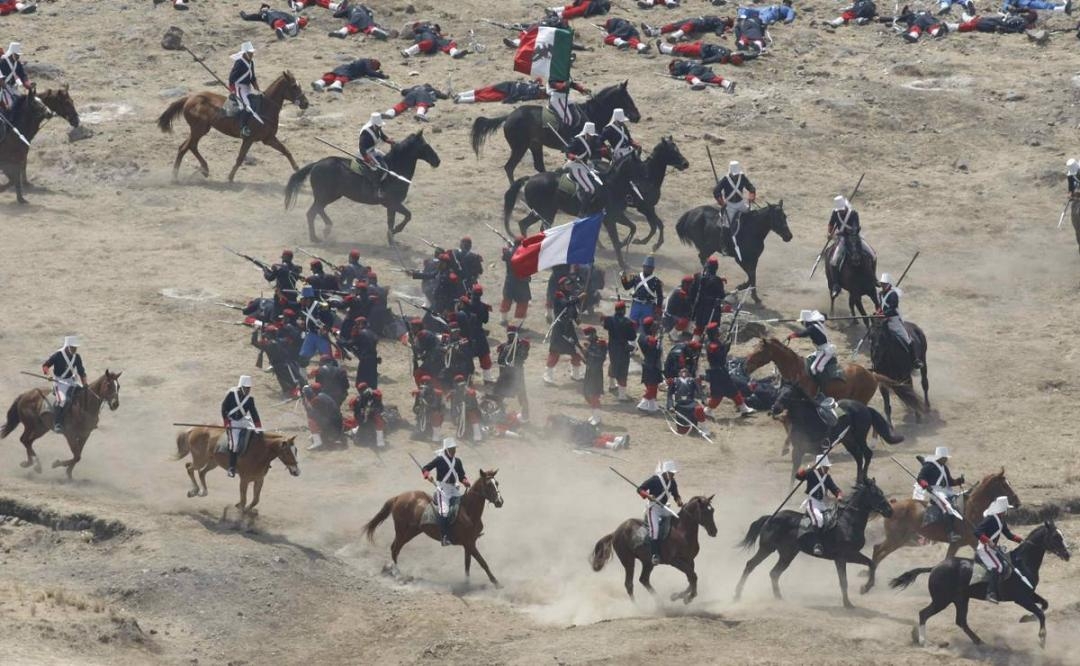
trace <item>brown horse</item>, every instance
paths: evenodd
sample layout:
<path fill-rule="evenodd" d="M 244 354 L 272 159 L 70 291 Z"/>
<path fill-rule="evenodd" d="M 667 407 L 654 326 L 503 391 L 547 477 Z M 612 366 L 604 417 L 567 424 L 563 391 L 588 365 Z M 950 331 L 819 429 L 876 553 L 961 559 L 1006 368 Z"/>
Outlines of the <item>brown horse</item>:
<path fill-rule="evenodd" d="M 872 559 L 874 565 L 870 570 L 870 577 L 861 590 L 865 594 L 875 584 L 874 575 L 877 566 L 887 555 L 900 548 L 915 544 L 918 537 L 931 541 L 948 543 L 948 537 L 944 523 L 940 521 L 929 526 L 923 526 L 925 505 L 913 499 L 892 499 L 893 515 L 885 519 L 885 541 L 874 546 Z M 963 514 L 969 528 L 960 530 L 961 540 L 949 544 L 946 557 L 951 559 L 962 546 L 969 546 L 974 549 L 977 544 L 972 527 L 981 521 L 985 510 L 996 497 L 1007 496 L 1011 506 L 1019 507 L 1021 502 L 1006 478 L 1005 472 L 1002 467 L 999 472 L 989 474 L 971 488 L 966 495 Z"/>
<path fill-rule="evenodd" d="M 472 557 L 476 559 L 496 588 L 500 585 L 476 547 L 476 542 L 483 532 L 482 516 L 486 502 L 491 502 L 497 509 L 504 504 L 495 476 L 498 470 L 486 471 L 480 469 L 478 478 L 461 497 L 458 515 L 450 529 L 451 543 L 464 547 L 465 555 L 465 575 L 469 576 Z M 374 543 L 374 532 L 388 517 L 393 516 L 395 531 L 395 537 L 390 549 L 393 563 L 391 571 L 396 575 L 398 555 L 405 544 L 422 533 L 437 541 L 441 541 L 441 533 L 438 524 L 421 525 L 422 517 L 427 507 L 432 504 L 432 497 L 423 491 L 409 491 L 388 499 L 379 511 L 363 528 L 369 541 Z"/>
<path fill-rule="evenodd" d="M 51 468 L 66 467 L 67 479 L 71 479 L 74 466 L 80 461 L 83 448 L 92 431 L 97 427 L 102 405 L 107 403 L 112 412 L 119 407 L 120 376 L 122 372 L 112 373 L 107 369 L 104 374 L 85 388 L 73 389 L 64 422 L 63 434 L 67 441 L 73 457 L 68 460 L 55 460 Z M 18 396 L 8 410 L 5 424 L 0 430 L 0 438 L 4 438 L 22 424 L 24 429 L 20 439 L 26 450 L 27 460 L 19 465 L 24 468 L 32 466 L 36 472 L 41 473 L 41 463 L 33 449 L 33 442 L 53 429 L 53 417 L 51 408 L 52 398 L 45 398 L 51 392 L 41 389 L 31 389 Z"/>
<path fill-rule="evenodd" d="M 259 502 L 264 480 L 273 460 L 280 459 L 292 476 L 300 476 L 294 436 L 286 438 L 282 435 L 260 432 L 252 434 L 246 452 L 237 459 L 237 472 L 240 478 L 240 501 L 236 506 L 243 515 L 256 516 L 258 512 L 254 508 Z M 207 496 L 206 473 L 217 467 L 228 468 L 228 453 L 217 452 L 217 440 L 224 430 L 215 428 L 194 427 L 178 434 L 176 442 L 177 450 L 175 459 L 179 460 L 191 453 L 192 461 L 184 464 L 193 486 L 188 492 L 188 497 Z M 250 505 L 246 504 L 247 490 L 249 483 L 254 483 L 254 494 Z M 201 488 L 193 475 L 198 469 Z"/>
<path fill-rule="evenodd" d="M 770 362 L 775 364 L 786 383 L 797 383 L 806 395 L 813 396 L 818 393 L 817 383 L 807 372 L 804 359 L 778 339 L 773 337 L 762 337 L 759 346 L 746 358 L 746 372 L 750 374 Z M 856 364 L 845 364 L 843 368 L 844 381 L 834 380 L 826 384 L 824 391 L 826 395 L 837 400 L 850 399 L 866 404 L 871 400 L 881 383 L 891 386 L 897 383 Z M 891 414 L 887 411 L 885 417 L 891 421 Z"/>
<path fill-rule="evenodd" d="M 661 562 L 675 567 L 686 575 L 688 582 L 688 589 L 671 595 L 671 601 L 681 599 L 688 605 L 697 594 L 697 578 L 694 561 L 700 549 L 698 534 L 699 526 L 704 527 L 709 537 L 715 537 L 718 531 L 714 519 L 714 509 L 711 504 L 712 497 L 696 496 L 685 503 L 671 528 L 669 536 L 661 543 Z M 618 526 L 615 531 L 601 538 L 595 545 L 590 559 L 593 570 L 598 572 L 603 568 L 614 550 L 625 570 L 625 587 L 629 596 L 633 599 L 633 577 L 636 559 L 642 563 L 642 572 L 638 580 L 650 593 L 656 594 L 650 583 L 650 576 L 653 569 L 650 550 L 646 542 L 633 546 L 634 534 L 645 527 L 641 519 L 628 519 Z"/>
<path fill-rule="evenodd" d="M 267 87 L 263 94 L 263 101 L 258 113 L 263 122 L 253 119 L 249 120 L 250 137 L 242 137 L 240 123 L 238 117 L 226 117 L 221 113 L 227 97 L 211 92 L 204 92 L 186 96 L 172 103 L 159 117 L 158 126 L 162 132 L 171 132 L 173 121 L 182 113 L 190 128 L 189 137 L 180 145 L 174 165 L 173 180 L 177 179 L 180 165 L 186 152 L 190 150 L 199 162 L 203 176 L 209 176 L 209 166 L 198 149 L 198 143 L 212 128 L 231 137 L 242 139 L 242 145 L 228 179 L 232 183 L 252 144 L 259 141 L 283 154 L 289 161 L 294 171 L 299 168 L 291 153 L 277 138 L 280 111 L 285 101 L 294 103 L 304 110 L 310 105 L 300 86 L 290 72 L 286 71 Z"/>
<path fill-rule="evenodd" d="M 20 132 L 31 142 L 44 124 L 55 115 L 64 118 L 73 127 L 79 126 L 80 120 L 76 109 L 66 86 L 56 90 L 47 90 L 40 95 L 36 95 L 36 88 L 32 87 L 23 103 L 17 126 Z M 0 187 L 0 191 L 6 190 L 14 184 L 18 203 L 28 203 L 23 195 L 24 187 L 28 185 L 26 177 L 26 169 L 29 147 L 18 138 L 9 128 L 0 143 L 0 171 L 8 178 L 8 182 Z"/>

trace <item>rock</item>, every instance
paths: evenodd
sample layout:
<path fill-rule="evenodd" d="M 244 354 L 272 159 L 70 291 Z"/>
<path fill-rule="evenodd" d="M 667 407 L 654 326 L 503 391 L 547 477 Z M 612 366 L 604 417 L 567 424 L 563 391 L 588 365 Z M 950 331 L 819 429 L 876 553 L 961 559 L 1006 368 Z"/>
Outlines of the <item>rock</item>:
<path fill-rule="evenodd" d="M 1038 45 L 1042 46 L 1048 43 L 1049 39 L 1049 32 L 1043 29 L 1037 30 L 1030 30 L 1026 32 L 1028 39 Z"/>
<path fill-rule="evenodd" d="M 187 89 L 184 87 L 173 87 L 164 89 L 159 92 L 159 97 L 166 99 L 182 97 L 187 94 Z"/>
<path fill-rule="evenodd" d="M 161 47 L 166 50 L 183 50 L 182 42 L 184 32 L 178 27 L 174 26 L 170 26 L 163 35 L 161 42 Z"/>
<path fill-rule="evenodd" d="M 72 143 L 82 140 L 90 138 L 94 136 L 94 132 L 90 128 L 83 125 L 71 128 L 68 133 L 68 141 Z"/>
<path fill-rule="evenodd" d="M 1025 100 L 1027 97 L 1026 95 L 1012 90 L 1006 92 L 1003 99 L 1006 101 L 1012 102 Z"/>
<path fill-rule="evenodd" d="M 969 164 L 967 160 L 959 158 L 954 161 L 953 166 L 958 171 L 965 173 L 969 173 Z"/>
<path fill-rule="evenodd" d="M 704 139 L 709 142 L 716 145 L 722 144 L 726 142 L 725 138 L 707 131 L 704 135 Z"/>
<path fill-rule="evenodd" d="M 24 65 L 27 73 L 32 79 L 43 79 L 54 80 L 63 78 L 63 70 L 58 66 L 42 62 L 33 62 L 33 61 Z"/>
<path fill-rule="evenodd" d="M 411 15 L 416 13 L 416 9 L 413 4 L 409 4 L 405 6 L 404 11 L 405 14 L 409 14 Z"/>

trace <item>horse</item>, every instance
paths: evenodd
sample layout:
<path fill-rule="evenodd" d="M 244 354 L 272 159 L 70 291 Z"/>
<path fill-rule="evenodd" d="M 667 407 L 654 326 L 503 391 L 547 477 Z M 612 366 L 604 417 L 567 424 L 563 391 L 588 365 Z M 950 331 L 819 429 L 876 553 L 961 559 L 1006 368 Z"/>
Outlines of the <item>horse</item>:
<path fill-rule="evenodd" d="M 498 470 L 487 471 L 480 469 L 478 478 L 461 497 L 458 514 L 450 529 L 450 539 L 453 544 L 462 546 L 465 552 L 465 576 L 470 576 L 471 559 L 475 558 L 496 588 L 501 586 L 475 545 L 483 530 L 482 517 L 486 501 L 491 503 L 498 509 L 504 504 L 496 477 Z M 403 546 L 416 536 L 422 533 L 437 541 L 441 541 L 441 531 L 436 523 L 421 525 L 425 509 L 432 504 L 432 497 L 423 491 L 409 491 L 392 497 L 386 501 L 376 515 L 362 528 L 369 541 L 373 543 L 375 529 L 389 517 L 393 515 L 395 536 L 390 548 L 393 563 L 390 571 L 396 574 L 398 556 Z"/>
<path fill-rule="evenodd" d="M 257 110 L 262 123 L 252 117 L 247 124 L 251 134 L 245 138 L 241 134 L 241 124 L 238 117 L 226 117 L 222 111 L 227 98 L 210 91 L 185 96 L 170 104 L 157 121 L 158 128 L 165 133 L 171 132 L 174 120 L 182 114 L 189 125 L 189 137 L 180 144 L 173 168 L 173 181 L 177 180 L 180 166 L 185 153 L 189 151 L 197 158 L 203 177 L 209 177 L 209 166 L 197 148 L 199 141 L 213 128 L 228 136 L 243 140 L 235 163 L 228 177 L 229 182 L 233 182 L 236 174 L 253 143 L 260 142 L 276 150 L 286 157 L 295 172 L 298 166 L 289 150 L 277 138 L 280 112 L 285 101 L 296 104 L 302 110 L 308 108 L 309 103 L 301 87 L 289 70 L 284 72 L 263 91 L 261 106 Z"/>
<path fill-rule="evenodd" d="M 946 528 L 943 522 L 939 521 L 930 525 L 923 524 L 926 507 L 922 502 L 910 499 L 890 500 L 894 514 L 884 521 L 885 540 L 874 546 L 872 558 L 875 568 L 887 556 L 900 548 L 916 544 L 920 538 L 930 541 L 948 543 L 947 558 L 952 558 L 961 547 L 968 546 L 975 549 L 977 542 L 971 529 L 961 530 L 960 541 L 949 543 Z M 974 525 L 981 521 L 983 513 L 997 496 L 1006 496 L 1011 506 L 1019 507 L 1022 503 L 1006 478 L 1005 470 L 1001 468 L 999 472 L 989 474 L 969 489 L 965 494 L 963 513 L 967 525 Z M 875 581 L 872 574 L 861 590 L 866 594 L 874 585 Z"/>
<path fill-rule="evenodd" d="M 1072 224 L 1078 245 L 1080 247 L 1080 198 L 1072 198 L 1069 203 L 1071 223 Z"/>
<path fill-rule="evenodd" d="M 694 561 L 699 551 L 698 528 L 703 526 L 710 537 L 715 537 L 718 531 L 714 519 L 714 508 L 711 504 L 714 494 L 708 497 L 696 496 L 686 502 L 674 520 L 668 536 L 661 544 L 661 562 L 674 567 L 686 575 L 688 582 L 687 590 L 670 595 L 671 602 L 681 599 L 688 605 L 696 596 L 698 576 L 695 571 Z M 635 534 L 645 529 L 643 521 L 639 519 L 628 519 L 622 523 L 611 533 L 603 537 L 595 544 L 590 560 L 593 571 L 600 572 L 611 556 L 613 550 L 623 566 L 625 573 L 624 585 L 629 597 L 633 599 L 633 577 L 636 559 L 642 563 L 642 570 L 639 581 L 652 595 L 657 594 L 650 583 L 650 576 L 656 565 L 652 564 L 651 553 L 646 540 L 634 546 Z"/>
<path fill-rule="evenodd" d="M 120 377 L 123 371 L 113 373 L 107 369 L 105 373 L 85 387 L 73 388 L 68 397 L 69 401 L 64 419 L 63 434 L 72 453 L 72 458 L 67 460 L 54 460 L 52 468 L 65 467 L 68 480 L 72 479 L 73 468 L 81 459 L 83 449 L 92 431 L 97 427 L 102 405 L 107 404 L 111 412 L 119 408 Z M 41 462 L 33 449 L 33 442 L 52 430 L 53 418 L 50 399 L 46 397 L 48 392 L 41 389 L 31 389 L 19 395 L 12 403 L 7 413 L 5 424 L 0 429 L 0 440 L 10 434 L 21 424 L 24 428 L 20 439 L 26 450 L 27 460 L 19 465 L 24 468 L 33 466 L 35 472 L 41 473 Z"/>
<path fill-rule="evenodd" d="M 55 115 L 66 119 L 71 127 L 78 127 L 81 121 L 67 86 L 54 90 L 47 90 L 40 95 L 36 95 L 36 88 L 32 86 L 22 103 L 22 107 L 16 127 L 28 141 L 32 142 L 44 123 Z M 0 140 L 0 170 L 9 181 L 0 187 L 0 192 L 14 185 L 18 204 L 29 203 L 24 196 L 24 188 L 28 185 L 26 170 L 29 147 L 8 127 L 4 138 Z"/>
<path fill-rule="evenodd" d="M 976 645 L 981 645 L 982 641 L 967 624 L 968 607 L 970 599 L 986 599 L 987 582 L 971 584 L 975 564 L 973 560 L 949 557 L 933 567 L 923 567 L 910 570 L 889 582 L 892 589 L 905 589 L 924 573 L 930 572 L 928 587 L 931 597 L 931 603 L 919 611 L 917 626 L 912 629 L 912 640 L 921 646 L 926 645 L 926 621 L 952 604 L 957 608 L 955 622 Z M 1070 561 L 1070 552 L 1063 535 L 1053 521 L 1049 520 L 1035 528 L 1020 545 L 1009 554 L 1015 569 L 1013 574 L 1000 582 L 997 597 L 999 601 L 1011 601 L 1029 611 L 1038 619 L 1040 647 L 1046 647 L 1045 611 L 1049 605 L 1048 601 L 1035 592 L 1039 579 L 1039 571 L 1046 552 L 1052 552 L 1064 561 Z"/>
<path fill-rule="evenodd" d="M 756 273 L 758 262 L 764 250 L 765 239 L 770 232 L 775 233 L 786 243 L 793 238 L 783 206 L 783 201 L 741 213 L 737 237 L 739 249 L 737 254 L 730 234 L 720 226 L 720 209 L 711 205 L 700 206 L 683 213 L 676 225 L 676 231 L 679 238 L 685 245 L 695 245 L 702 265 L 716 252 L 733 258 L 747 276 L 747 281 L 739 285 L 736 289 L 752 288 L 751 296 L 756 303 L 762 303 L 757 291 Z"/>
<path fill-rule="evenodd" d="M 278 459 L 285 465 L 291 475 L 295 477 L 300 475 L 294 435 L 290 437 L 258 431 L 250 434 L 246 451 L 237 460 L 236 470 L 240 479 L 240 502 L 235 505 L 242 515 L 254 517 L 259 513 L 253 508 L 259 503 L 263 483 L 274 459 Z M 193 487 L 187 493 L 188 497 L 207 497 L 206 473 L 217 467 L 228 468 L 229 453 L 217 451 L 217 444 L 224 431 L 219 428 L 193 427 L 177 435 L 175 460 L 180 460 L 190 454 L 192 461 L 184 463 Z M 254 483 L 252 504 L 246 504 L 247 492 L 249 483 Z M 199 474 L 199 483 L 195 478 L 196 469 Z"/>
<path fill-rule="evenodd" d="M 570 112 L 575 121 L 560 134 L 551 128 L 559 126 L 556 118 L 549 124 L 544 121 L 545 108 L 537 105 L 524 105 L 507 114 L 495 118 L 479 117 L 475 119 L 471 131 L 471 145 L 478 158 L 488 136 L 501 126 L 506 140 L 511 149 L 511 154 L 504 167 L 509 183 L 514 184 L 514 170 L 527 151 L 531 152 L 535 171 L 544 173 L 543 147 L 565 150 L 567 141 L 564 137 L 578 133 L 586 122 L 591 121 L 598 127 L 603 127 L 609 122 L 615 108 L 622 108 L 630 122 L 637 123 L 642 118 L 627 89 L 627 81 L 604 88 L 583 103 L 570 104 Z"/>
<path fill-rule="evenodd" d="M 644 164 L 635 154 L 630 154 L 615 161 L 608 172 L 603 176 L 603 185 L 597 186 L 595 194 L 588 205 L 583 205 L 576 195 L 560 190 L 559 183 L 565 171 L 545 172 L 521 178 L 514 182 L 504 195 L 504 227 L 509 235 L 513 235 L 509 228 L 510 218 L 520 193 L 524 188 L 524 197 L 529 213 L 518 223 L 521 235 L 526 235 L 529 226 L 537 221 L 543 221 L 542 229 L 551 226 L 560 210 L 578 217 L 582 217 L 604 211 L 603 225 L 607 230 L 620 267 L 626 267 L 616 225 L 633 226 L 625 216 L 628 198 L 633 195 L 631 184 L 645 177 Z"/>
<path fill-rule="evenodd" d="M 806 396 L 815 396 L 818 391 L 817 383 L 808 373 L 804 359 L 775 337 L 762 337 L 758 346 L 746 359 L 746 372 L 750 374 L 770 362 L 775 364 L 785 382 L 797 384 Z M 837 400 L 851 399 L 867 405 L 878 389 L 880 383 L 896 384 L 891 380 L 855 364 L 845 364 L 843 368 L 843 380 L 834 380 L 827 383 L 824 388 L 824 394 Z M 891 414 L 886 404 L 886 417 L 891 423 Z"/>
<path fill-rule="evenodd" d="M 401 232 L 412 218 L 412 213 L 404 204 L 409 188 L 417 163 L 422 160 L 434 168 L 440 167 L 441 160 L 432 146 L 423 138 L 423 129 L 395 143 L 386 156 L 388 169 L 402 178 L 387 174 L 381 184 L 382 197 L 379 193 L 379 185 L 368 176 L 353 170 L 350 158 L 330 156 L 302 167 L 290 177 L 285 189 L 285 208 L 289 208 L 294 204 L 301 184 L 310 176 L 314 200 L 307 212 L 308 235 L 312 242 L 320 242 L 314 228 L 315 215 L 320 216 L 324 223 L 324 233 L 328 234 L 333 224 L 325 211 L 326 207 L 343 196 L 358 203 L 384 206 L 387 214 L 387 237 L 389 244 L 394 245 L 394 235 Z M 395 226 L 397 213 L 404 215 L 403 221 Z"/>
<path fill-rule="evenodd" d="M 872 477 L 855 486 L 850 498 L 839 502 L 835 526 L 822 534 L 823 559 L 833 560 L 838 574 L 844 607 L 853 608 L 848 596 L 846 566 L 848 562 L 869 566 L 872 575 L 875 566 L 873 561 L 860 552 L 865 543 L 865 526 L 872 511 L 887 517 L 892 514 L 892 507 Z M 778 579 L 801 551 L 812 555 L 813 541 L 799 537 L 800 526 L 804 513 L 785 509 L 774 516 L 763 516 L 752 523 L 746 536 L 739 545 L 747 550 L 759 541 L 758 550 L 746 564 L 735 593 L 735 600 L 739 601 L 745 583 L 752 570 L 774 552 L 779 551 L 779 560 L 770 573 L 774 597 L 781 600 Z"/>
<path fill-rule="evenodd" d="M 664 241 L 664 224 L 657 214 L 655 208 L 659 201 L 664 180 L 669 166 L 683 172 L 691 165 L 679 150 L 671 135 L 662 138 L 653 149 L 651 153 L 644 161 L 645 177 L 635 182 L 640 198 L 636 193 L 631 198 L 630 205 L 644 215 L 650 226 L 650 231 L 643 239 L 633 239 L 633 244 L 647 244 L 657 232 L 658 238 L 652 249 L 653 253 L 659 249 Z M 637 227 L 632 225 L 629 239 L 633 237 Z"/>
<path fill-rule="evenodd" d="M 780 390 L 770 411 L 774 418 L 786 410 L 786 416 L 782 419 L 787 433 L 783 454 L 790 444 L 793 479 L 805 455 L 817 455 L 849 427 L 851 428 L 840 442 L 857 463 L 857 482 L 863 482 L 867 477 L 873 453 L 867 443 L 867 435 L 871 429 L 887 443 L 891 445 L 903 442 L 905 437 L 895 433 L 890 423 L 875 409 L 855 400 L 839 400 L 838 405 L 841 412 L 836 424 L 830 427 L 818 415 L 816 404 L 797 385 L 785 384 Z"/>
<path fill-rule="evenodd" d="M 889 388 L 893 389 L 902 402 L 913 412 L 917 423 L 921 422 L 924 411 L 929 413 L 930 405 L 928 396 L 927 359 L 927 341 L 924 331 L 917 325 L 910 322 L 903 322 L 914 347 L 915 356 L 920 362 L 921 383 L 925 402 L 920 402 L 910 382 L 915 368 L 911 353 L 888 329 L 881 318 L 873 318 L 868 335 L 870 346 L 871 370 L 898 382 L 893 388 L 882 384 L 879 388 L 886 410 L 891 412 Z"/>
<path fill-rule="evenodd" d="M 830 316 L 834 313 L 835 301 L 841 290 L 846 290 L 849 296 L 848 303 L 851 316 L 854 317 L 857 308 L 867 326 L 869 326 L 868 315 L 861 301 L 864 296 L 869 297 L 877 311 L 881 306 L 880 299 L 877 289 L 876 258 L 859 240 L 857 242 L 858 252 L 847 253 L 838 271 L 829 259 L 835 250 L 836 244 L 831 245 L 825 254 L 826 260 L 826 275 L 830 298 Z"/>

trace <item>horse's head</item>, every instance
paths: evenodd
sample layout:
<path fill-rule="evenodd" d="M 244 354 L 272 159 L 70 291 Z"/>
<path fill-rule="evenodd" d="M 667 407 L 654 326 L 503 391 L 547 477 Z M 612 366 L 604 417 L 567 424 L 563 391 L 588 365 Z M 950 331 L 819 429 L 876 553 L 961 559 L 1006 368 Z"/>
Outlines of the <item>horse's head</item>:
<path fill-rule="evenodd" d="M 295 443 L 295 435 L 286 439 L 281 437 L 271 444 L 275 452 L 277 457 L 287 468 L 290 474 L 295 477 L 300 475 L 300 471 L 298 463 L 297 450 Z"/>
<path fill-rule="evenodd" d="M 63 118 L 68 121 L 70 126 L 74 127 L 78 127 L 80 123 L 79 116 L 69 92 L 68 85 L 55 90 L 47 90 L 38 97 L 45 106 L 50 112 Z"/>
<path fill-rule="evenodd" d="M 711 501 L 715 495 L 711 495 L 707 497 L 701 496 L 696 496 L 690 499 L 682 508 L 680 515 L 685 515 L 704 528 L 707 534 L 711 537 L 716 537 L 718 530 L 715 521 L 714 508 L 711 504 Z"/>
<path fill-rule="evenodd" d="M 1066 562 L 1070 560 L 1071 554 L 1062 532 L 1056 526 L 1053 520 L 1046 521 L 1027 538 L 1033 541 L 1038 538 L 1045 550 L 1054 554 Z"/>
<path fill-rule="evenodd" d="M 641 116 L 628 91 L 628 79 L 620 84 L 604 88 L 595 94 L 593 100 L 609 109 L 622 108 L 629 121 L 635 123 L 640 122 Z"/>
<path fill-rule="evenodd" d="M 494 478 L 499 470 L 486 471 L 480 468 L 479 473 L 479 478 L 475 481 L 474 486 L 486 501 L 490 502 L 497 508 L 501 508 L 504 502 L 499 489 L 498 481 Z"/>
<path fill-rule="evenodd" d="M 681 152 L 672 137 L 669 135 L 662 138 L 660 142 L 655 146 L 652 152 L 652 156 L 659 160 L 662 165 L 673 167 L 681 171 L 686 169 L 690 166 L 689 162 Z"/>
<path fill-rule="evenodd" d="M 112 374 L 110 370 L 106 369 L 105 373 L 100 380 L 95 392 L 102 401 L 108 404 L 110 411 L 116 411 L 120 404 L 119 398 L 120 388 L 120 384 L 119 379 L 123 371 Z"/>
<path fill-rule="evenodd" d="M 290 71 L 287 70 L 282 72 L 281 79 L 284 90 L 283 97 L 287 100 L 297 105 L 301 109 L 307 109 L 309 105 L 308 100 L 305 95 L 302 88 Z"/>
<path fill-rule="evenodd" d="M 788 224 L 787 217 L 783 207 L 783 201 L 782 199 L 776 204 L 769 204 L 768 209 L 771 214 L 769 220 L 770 230 L 780 236 L 784 242 L 791 242 L 793 235 Z"/>
<path fill-rule="evenodd" d="M 747 375 L 751 374 L 773 360 L 768 341 L 765 337 L 759 339 L 759 345 L 746 357 L 745 368 Z"/>
<path fill-rule="evenodd" d="M 1017 507 L 1021 506 L 1021 501 L 1006 478 L 1006 474 L 1003 467 L 998 472 L 989 474 L 976 484 L 973 493 L 977 492 L 988 503 L 997 497 L 1004 496 L 1008 498 L 1008 502 L 1012 507 Z"/>
<path fill-rule="evenodd" d="M 397 154 L 401 155 L 403 159 L 411 160 L 414 165 L 416 161 L 424 161 L 434 168 L 439 168 L 441 160 L 434 148 L 427 142 L 423 135 L 425 131 L 421 130 L 398 142 L 391 150 L 391 154 L 388 159 Z"/>
<path fill-rule="evenodd" d="M 884 493 L 873 478 L 868 478 L 864 481 L 856 485 L 850 502 L 852 506 L 876 512 L 887 518 L 892 516 L 893 508 Z"/>

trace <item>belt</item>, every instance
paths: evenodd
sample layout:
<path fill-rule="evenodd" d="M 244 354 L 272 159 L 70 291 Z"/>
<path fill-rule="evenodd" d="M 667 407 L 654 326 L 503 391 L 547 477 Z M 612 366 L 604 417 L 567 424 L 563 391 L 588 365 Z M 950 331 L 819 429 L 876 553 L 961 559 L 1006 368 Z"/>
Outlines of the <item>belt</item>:
<path fill-rule="evenodd" d="M 633 302 L 637 303 L 646 304 L 655 304 L 655 301 L 651 300 L 646 300 L 635 298 L 634 297 Z"/>

